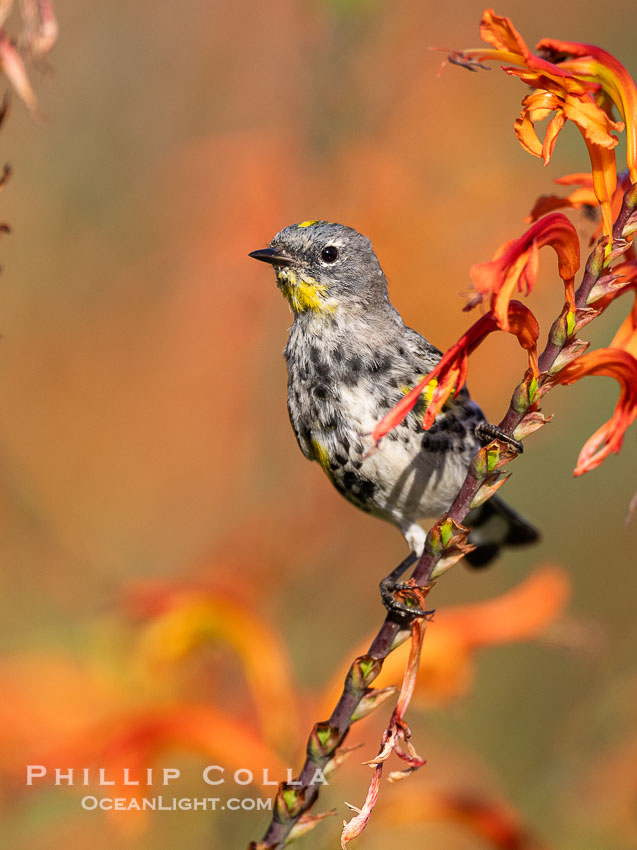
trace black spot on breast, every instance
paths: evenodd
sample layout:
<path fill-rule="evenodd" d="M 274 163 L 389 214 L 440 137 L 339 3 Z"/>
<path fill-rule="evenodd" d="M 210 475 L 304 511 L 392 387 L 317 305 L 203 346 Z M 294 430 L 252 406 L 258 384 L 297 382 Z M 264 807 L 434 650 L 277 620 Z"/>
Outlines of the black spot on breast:
<path fill-rule="evenodd" d="M 370 363 L 369 372 L 372 374 L 382 374 L 388 371 L 392 366 L 393 362 L 391 356 L 387 354 L 376 358 Z"/>
<path fill-rule="evenodd" d="M 352 466 L 355 468 L 353 469 L 359 470 L 362 466 L 362 461 L 356 460 L 358 461 L 352 461 Z"/>
<path fill-rule="evenodd" d="M 344 466 L 347 462 L 347 458 L 341 454 L 337 453 L 334 457 L 335 462 L 340 466 Z"/>
<path fill-rule="evenodd" d="M 343 358 L 343 356 L 342 352 L 340 348 L 336 348 L 332 353 L 332 356 L 336 362 L 341 362 Z"/>
<path fill-rule="evenodd" d="M 312 389 L 313 394 L 317 399 L 322 400 L 326 399 L 330 393 L 327 385 L 322 383 L 317 383 Z"/>
<path fill-rule="evenodd" d="M 358 490 L 358 495 L 361 500 L 366 501 L 373 497 L 376 490 L 376 484 L 372 481 L 368 479 L 361 479 Z"/>
<path fill-rule="evenodd" d="M 349 470 L 344 473 L 343 479 L 343 483 L 346 489 L 351 490 L 357 482 L 359 480 L 359 476 L 355 473 Z"/>
<path fill-rule="evenodd" d="M 450 426 L 450 420 L 446 417 L 438 417 L 430 429 L 430 432 L 433 433 L 443 432 L 449 430 Z"/>
<path fill-rule="evenodd" d="M 343 380 L 347 386 L 355 386 L 359 381 L 362 364 L 360 357 L 354 356 L 346 363 L 343 375 Z"/>
<path fill-rule="evenodd" d="M 331 371 L 330 366 L 326 362 L 320 361 L 317 362 L 315 367 L 316 375 L 321 378 L 325 379 L 329 378 Z"/>
<path fill-rule="evenodd" d="M 446 437 L 438 437 L 432 441 L 429 448 L 430 451 L 441 452 L 445 452 L 449 451 L 451 445 L 451 441 Z"/>

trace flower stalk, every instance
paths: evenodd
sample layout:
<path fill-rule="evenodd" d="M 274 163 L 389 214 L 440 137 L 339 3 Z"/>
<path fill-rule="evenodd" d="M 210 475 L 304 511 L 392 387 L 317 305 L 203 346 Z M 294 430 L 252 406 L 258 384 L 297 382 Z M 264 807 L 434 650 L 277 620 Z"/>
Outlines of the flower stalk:
<path fill-rule="evenodd" d="M 522 236 L 503 245 L 488 262 L 472 267 L 476 293 L 467 308 L 488 301 L 489 309 L 443 356 L 438 364 L 373 430 L 376 443 L 403 420 L 428 385 L 433 388 L 422 426 L 428 429 L 449 398 L 463 390 L 470 355 L 490 333 L 500 330 L 513 335 L 528 355 L 528 368 L 512 395 L 507 411 L 498 426 L 501 437 L 478 450 L 448 512 L 429 530 L 423 552 L 402 594 L 419 610 L 438 578 L 472 548 L 463 522 L 469 510 L 489 498 L 509 477 L 501 470 L 518 454 L 505 438 L 520 441 L 550 421 L 539 411 L 539 403 L 550 390 L 589 375 L 613 376 L 620 384 L 620 397 L 613 417 L 592 436 L 581 451 L 575 475 L 598 466 L 611 451 L 618 451 L 626 428 L 637 418 L 637 303 L 608 348 L 587 353 L 588 344 L 576 334 L 625 291 L 637 289 L 637 266 L 631 242 L 637 226 L 637 164 L 635 146 L 637 122 L 637 89 L 622 65 L 599 48 L 545 39 L 533 54 L 508 20 L 486 10 L 481 23 L 481 34 L 491 48 L 453 53 L 449 61 L 476 70 L 492 58 L 515 66 L 503 69 L 531 86 L 536 94 L 526 98 L 515 130 L 524 147 L 548 163 L 558 134 L 567 119 L 577 123 L 591 158 L 591 175 L 572 175 L 561 182 L 582 184 L 587 203 L 593 193 L 601 209 L 603 235 L 589 255 L 578 289 L 573 284 L 579 267 L 579 245 L 572 223 L 552 210 L 561 205 L 575 207 L 582 201 L 556 203 Z M 427 621 L 422 616 L 388 614 L 367 652 L 352 663 L 339 700 L 327 722 L 316 724 L 308 741 L 306 761 L 296 782 L 279 787 L 272 820 L 262 842 L 250 844 L 250 850 L 277 850 L 299 829 L 310 824 L 307 813 L 318 797 L 318 786 L 312 783 L 317 770 L 334 763 L 353 722 L 382 700 L 371 687 L 389 653 L 411 636 L 411 651 L 398 701 L 381 741 L 378 757 L 368 763 L 374 771 L 364 804 L 344 827 L 341 839 L 343 848 L 366 827 L 378 797 L 384 761 L 395 752 L 408 766 L 391 778 L 401 778 L 424 764 L 411 745 L 405 715 L 410 702 Z M 549 330 L 544 350 L 537 356 L 539 325 L 529 309 L 511 297 L 515 289 L 528 296 L 537 278 L 539 249 L 547 244 L 555 250 L 564 291 L 564 305 Z M 617 180 L 614 131 L 621 131 L 626 125 L 628 142 L 628 175 Z M 533 122 L 555 113 L 542 145 L 534 135 Z M 623 122 L 610 119 L 611 102 L 619 109 Z M 618 186 L 625 192 L 619 207 Z M 412 555 L 395 572 L 414 561 Z"/>

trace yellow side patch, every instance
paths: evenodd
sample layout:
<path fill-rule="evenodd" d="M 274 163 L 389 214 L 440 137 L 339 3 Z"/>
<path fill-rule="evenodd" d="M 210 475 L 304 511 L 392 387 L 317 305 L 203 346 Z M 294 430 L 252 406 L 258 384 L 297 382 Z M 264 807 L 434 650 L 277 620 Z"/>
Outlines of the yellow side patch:
<path fill-rule="evenodd" d="M 313 438 L 311 442 L 317 461 L 323 469 L 326 474 L 331 477 L 331 473 L 329 456 L 326 447 L 315 439 Z"/>
<path fill-rule="evenodd" d="M 299 278 L 291 269 L 282 269 L 277 275 L 279 287 L 289 302 L 293 310 L 298 313 L 308 310 L 318 313 L 334 313 L 334 307 L 326 303 L 327 286 L 319 283 L 311 278 Z"/>
<path fill-rule="evenodd" d="M 417 403 L 414 408 L 414 414 L 424 416 L 427 409 L 432 400 L 433 394 L 438 384 L 438 380 L 434 378 L 427 384 L 421 393 Z M 406 386 L 401 386 L 400 388 L 404 395 L 406 395 L 414 388 Z M 451 404 L 449 398 L 442 408 L 442 411 L 448 411 Z M 442 412 L 437 415 L 444 415 Z"/>
<path fill-rule="evenodd" d="M 428 406 L 432 399 L 433 394 L 438 384 L 438 379 L 434 379 L 428 383 L 421 394 L 424 400 L 426 406 Z"/>
<path fill-rule="evenodd" d="M 421 393 L 421 397 L 424 402 L 426 408 L 431 401 L 435 389 L 438 384 L 438 380 L 435 378 L 427 384 Z M 406 396 L 414 387 L 403 386 L 400 387 L 401 391 Z"/>
<path fill-rule="evenodd" d="M 318 223 L 318 220 L 307 220 L 303 222 L 302 222 L 297 225 L 298 228 L 302 228 L 309 227 Z"/>

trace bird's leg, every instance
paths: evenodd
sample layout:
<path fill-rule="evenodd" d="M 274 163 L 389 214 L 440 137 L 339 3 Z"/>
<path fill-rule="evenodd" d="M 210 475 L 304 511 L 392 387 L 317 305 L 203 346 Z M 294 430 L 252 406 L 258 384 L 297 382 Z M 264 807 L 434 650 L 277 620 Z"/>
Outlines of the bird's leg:
<path fill-rule="evenodd" d="M 486 444 L 492 440 L 497 439 L 502 441 L 513 447 L 520 455 L 523 451 L 523 445 L 521 441 L 515 439 L 507 434 L 497 426 L 484 422 L 477 424 L 475 430 L 475 434 L 482 444 Z"/>
<path fill-rule="evenodd" d="M 396 598 L 396 594 L 402 592 L 408 593 L 419 590 L 416 586 L 408 581 L 398 581 L 405 571 L 417 561 L 419 557 L 416 553 L 412 552 L 388 575 L 380 583 L 380 593 L 383 604 L 393 618 L 401 622 L 407 618 L 424 617 L 428 618 L 433 615 L 434 610 L 427 611 L 415 605 L 411 605 Z"/>

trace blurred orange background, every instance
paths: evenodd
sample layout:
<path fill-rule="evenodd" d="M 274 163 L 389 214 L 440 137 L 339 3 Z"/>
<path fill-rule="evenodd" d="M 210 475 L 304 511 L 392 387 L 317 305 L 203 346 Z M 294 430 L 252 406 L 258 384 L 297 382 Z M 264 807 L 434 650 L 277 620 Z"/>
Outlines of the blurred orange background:
<path fill-rule="evenodd" d="M 3 237 L 0 297 L 0 490 L 2 574 L 3 770 L 9 778 L 3 826 L 10 847 L 241 847 L 260 836 L 268 820 L 264 813 L 160 813 L 132 829 L 79 808 L 77 791 L 24 789 L 23 765 L 44 757 L 90 700 L 92 718 L 113 698 L 113 679 L 129 704 L 137 706 L 141 680 L 119 675 L 132 639 L 124 601 L 135 590 L 202 582 L 257 611 L 277 637 L 302 703 L 323 690 L 356 645 L 382 621 L 377 583 L 405 554 L 397 531 L 354 510 L 299 453 L 286 415 L 283 348 L 291 318 L 270 271 L 246 257 L 289 223 L 317 217 L 350 224 L 371 237 L 404 320 L 444 350 L 468 324 L 461 309 L 472 263 L 489 259 L 498 244 L 519 234 L 536 196 L 553 191 L 551 178 L 588 168 L 579 134 L 565 131 L 548 170 L 521 150 L 511 128 L 525 90 L 496 69 L 475 75 L 450 66 L 438 77 L 441 56 L 427 47 L 476 47 L 482 4 L 365 0 L 127 3 L 69 2 L 57 9 L 61 35 L 42 75 L 32 74 L 47 121 L 34 124 L 17 98 L 2 133 L 2 156 L 15 172 L 1 199 L 13 235 Z M 572 577 L 570 612 L 546 631 L 542 644 L 501 646 L 479 656 L 472 686 L 461 700 L 414 708 L 411 720 L 418 749 L 430 762 L 408 785 L 386 788 L 388 815 L 374 819 L 359 846 L 425 845 L 465 850 L 496 846 L 460 824 L 428 819 L 392 822 L 391 805 L 423 788 L 465 777 L 468 790 L 491 788 L 549 846 L 569 850 L 637 848 L 635 533 L 624 526 L 626 508 L 637 486 L 634 428 L 620 455 L 578 481 L 571 474 L 581 444 L 610 415 L 617 394 L 612 382 L 595 379 L 549 395 L 544 408 L 555 420 L 529 441 L 505 494 L 545 531 L 542 546 L 509 556 L 488 572 L 470 573 L 459 565 L 437 585 L 434 596 L 442 620 L 445 606 L 489 599 L 517 585 L 538 563 L 560 563 Z M 633 0 L 602 3 L 515 2 L 500 5 L 531 45 L 544 36 L 600 44 L 637 75 Z M 492 422 L 500 420 L 525 363 L 513 340 L 492 338 L 471 361 L 469 385 Z M 214 641 L 178 681 L 191 700 L 246 716 L 240 671 Z M 382 717 L 356 732 L 364 747 L 332 781 L 319 810 L 336 806 L 338 814 L 304 840 L 306 848 L 335 847 L 346 800 L 360 805 L 369 776 L 359 763 L 375 753 Z M 531 305 L 546 326 L 562 305 L 562 288 L 548 253 Z M 297 770 L 313 714 L 302 707 L 281 759 Z M 629 306 L 620 299 L 586 335 L 597 345 L 607 344 Z M 157 763 L 181 762 L 192 776 L 211 758 L 175 747 Z M 592 224 L 573 218 L 586 240 Z"/>

